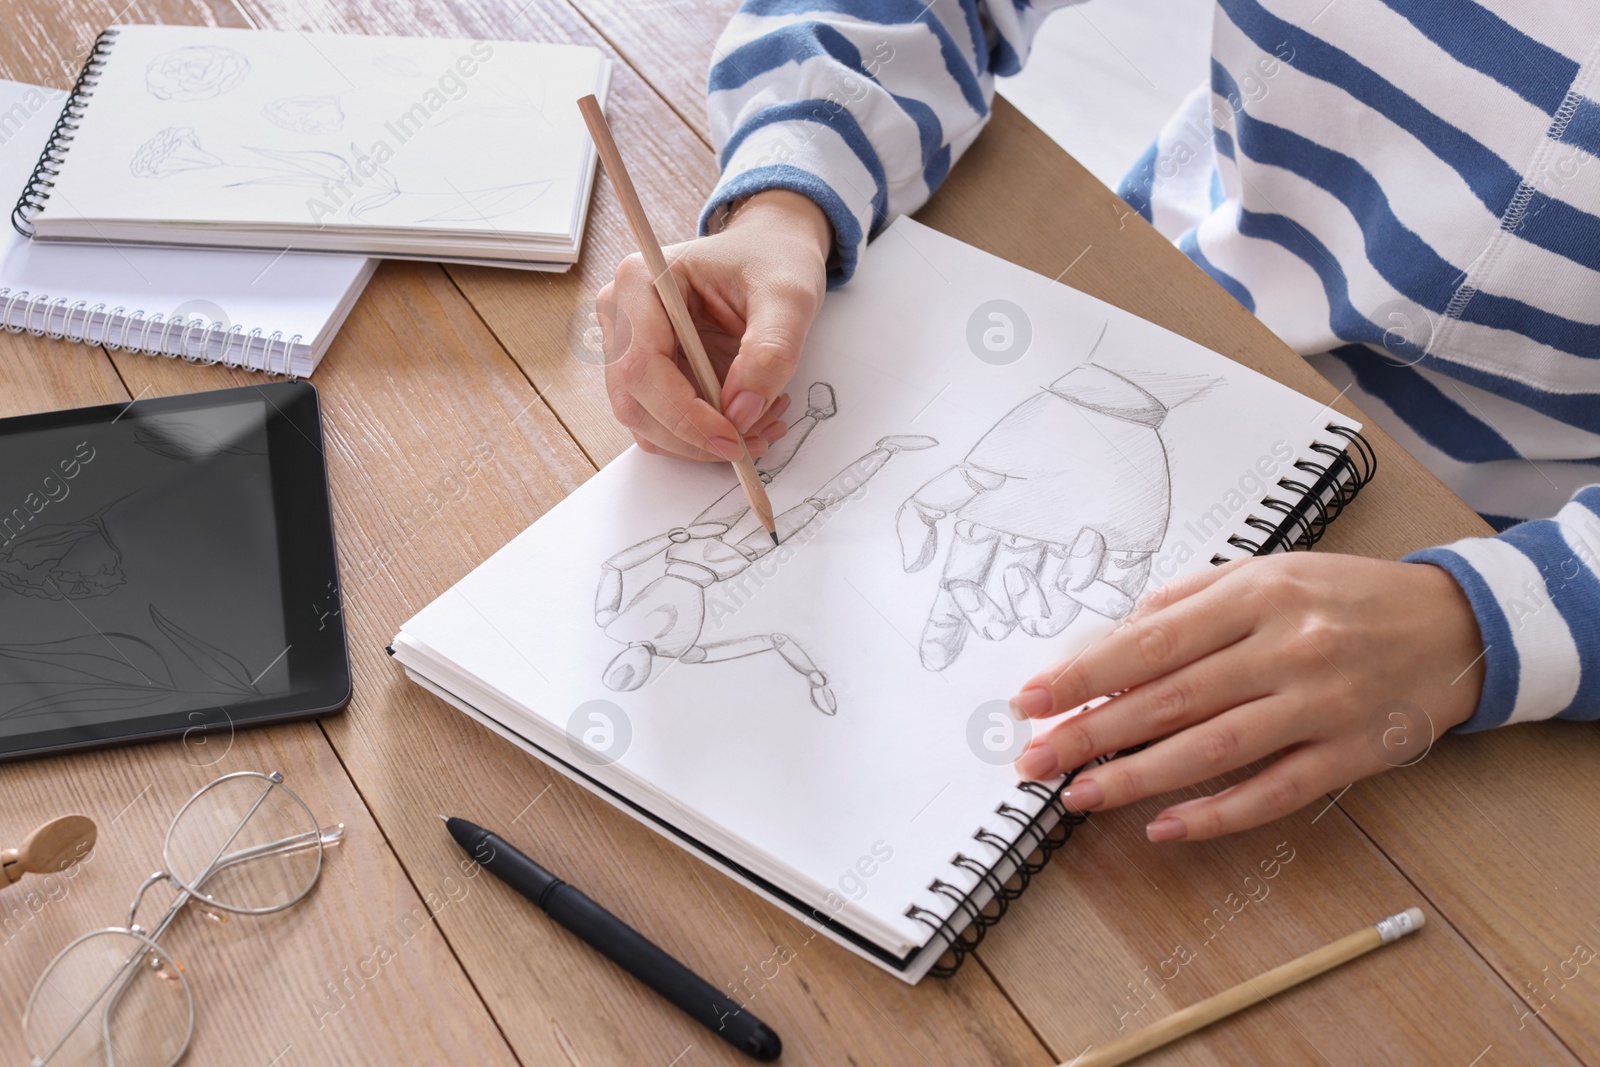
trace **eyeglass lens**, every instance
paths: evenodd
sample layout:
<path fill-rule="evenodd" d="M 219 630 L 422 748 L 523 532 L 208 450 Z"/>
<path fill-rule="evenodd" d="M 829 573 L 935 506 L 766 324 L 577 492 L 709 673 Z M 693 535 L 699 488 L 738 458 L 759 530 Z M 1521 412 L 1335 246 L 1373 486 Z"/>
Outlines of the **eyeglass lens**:
<path fill-rule="evenodd" d="M 316 823 L 308 808 L 292 792 L 262 777 L 252 775 L 221 778 L 201 792 L 177 816 L 168 835 L 165 857 L 169 874 L 198 894 L 230 910 L 250 912 L 272 911 L 291 904 L 308 892 L 320 871 L 321 856 Z"/>
<path fill-rule="evenodd" d="M 151 941 L 124 930 L 105 930 L 84 936 L 65 950 L 41 980 L 24 1020 L 25 1040 L 36 1065 L 48 1059 L 50 1067 L 169 1067 L 186 1048 L 192 1026 L 193 1002 L 182 970 Z"/>

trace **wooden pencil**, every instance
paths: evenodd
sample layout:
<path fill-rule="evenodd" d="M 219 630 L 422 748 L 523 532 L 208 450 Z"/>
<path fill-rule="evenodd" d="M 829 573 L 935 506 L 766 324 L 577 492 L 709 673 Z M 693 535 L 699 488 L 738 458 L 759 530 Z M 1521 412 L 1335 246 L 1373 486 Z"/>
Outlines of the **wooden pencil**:
<path fill-rule="evenodd" d="M 579 100 L 578 104 L 610 181 L 618 196 L 656 289 L 705 399 L 721 412 L 721 386 L 645 212 L 596 97 L 590 94 Z M 744 441 L 740 439 L 741 458 L 732 463 L 754 512 L 775 543 L 779 541 L 772 505 Z"/>
<path fill-rule="evenodd" d="M 1168 1017 L 1103 1046 L 1093 1047 L 1059 1067 L 1117 1067 L 1180 1038 L 1421 928 L 1425 917 L 1419 908 L 1411 908 L 1347 936 L 1177 1012 Z"/>

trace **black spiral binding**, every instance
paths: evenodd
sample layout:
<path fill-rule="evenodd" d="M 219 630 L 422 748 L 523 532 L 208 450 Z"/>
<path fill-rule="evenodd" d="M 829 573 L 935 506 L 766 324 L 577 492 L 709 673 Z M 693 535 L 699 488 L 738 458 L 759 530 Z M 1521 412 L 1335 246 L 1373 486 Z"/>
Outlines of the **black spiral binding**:
<path fill-rule="evenodd" d="M 996 854 L 990 863 L 958 851 L 951 864 L 977 879 L 972 889 L 964 891 L 939 877 L 930 882 L 927 890 L 953 901 L 954 907 L 946 917 L 912 903 L 903 914 L 929 927 L 946 948 L 927 974 L 937 978 L 950 978 L 1050 860 L 1087 816 L 1068 810 L 1061 796 L 1076 774 L 1074 770 L 1055 788 L 1028 780 L 1015 787 L 1045 802 L 1034 815 L 1004 802 L 995 811 L 1017 825 L 1019 833 L 1012 839 L 985 828 L 974 833 L 973 838 Z M 1293 467 L 1306 478 L 1286 476 L 1276 484 L 1297 495 L 1293 501 L 1267 496 L 1262 506 L 1282 516 L 1276 520 L 1260 515 L 1248 515 L 1245 523 L 1265 536 L 1259 541 L 1235 534 L 1227 543 L 1259 556 L 1282 549 L 1308 550 L 1376 473 L 1377 458 L 1369 443 L 1354 429 L 1330 422 L 1324 429 L 1345 442 L 1343 446 L 1323 440 L 1312 443 L 1310 450 L 1328 458 L 1326 465 L 1302 458 Z M 976 903 L 981 891 L 987 891 L 988 899 L 981 907 Z M 958 930 L 951 922 L 958 915 L 967 921 Z M 1008 867 L 1011 875 L 1002 880 L 998 872 Z M 1216 555 L 1211 562 L 1219 565 L 1229 560 Z M 1056 820 L 1046 827 L 1050 814 Z"/>
<path fill-rule="evenodd" d="M 97 37 L 40 157 L 11 215 L 12 225 L 25 237 L 33 237 L 32 216 L 42 210 L 58 175 L 67 150 L 73 140 L 118 30 L 114 27 L 105 30 Z"/>
<path fill-rule="evenodd" d="M 1332 422 L 1325 427 L 1326 432 L 1344 440 L 1343 446 L 1329 441 L 1313 441 L 1309 450 L 1329 458 L 1327 464 L 1301 458 L 1292 466 L 1306 477 L 1284 476 L 1276 484 L 1296 495 L 1290 501 L 1271 495 L 1262 498 L 1261 508 L 1277 513 L 1281 518 L 1250 514 L 1244 524 L 1265 535 L 1259 541 L 1238 533 L 1228 538 L 1228 545 L 1259 557 L 1281 550 L 1309 550 L 1323 537 L 1327 528 L 1375 475 L 1378 461 L 1370 444 L 1357 430 Z M 1210 561 L 1214 566 L 1230 562 L 1231 558 L 1217 553 Z"/>
<path fill-rule="evenodd" d="M 954 975 L 971 952 L 981 943 L 988 930 L 1004 916 L 1011 902 L 1023 894 L 1032 880 L 1087 816 L 1069 811 L 1060 796 L 1072 779 L 1074 772 L 1055 788 L 1030 781 L 1017 783 L 1016 788 L 1044 801 L 1044 805 L 1033 815 L 1002 801 L 995 812 L 1016 824 L 1020 833 L 1010 839 L 987 829 L 979 829 L 972 837 L 997 855 L 990 863 L 959 852 L 951 859 L 954 866 L 978 878 L 972 890 L 963 890 L 937 877 L 928 886 L 929 891 L 950 899 L 955 905 L 948 918 L 912 903 L 904 914 L 928 926 L 946 947 L 928 974 L 941 979 Z M 975 902 L 981 888 L 989 891 L 989 899 L 981 907 Z M 958 913 L 968 921 L 958 931 L 950 922 Z M 998 873 L 1003 866 L 1012 868 L 1004 880 Z M 1055 821 L 1046 826 L 1049 815 L 1055 815 Z"/>

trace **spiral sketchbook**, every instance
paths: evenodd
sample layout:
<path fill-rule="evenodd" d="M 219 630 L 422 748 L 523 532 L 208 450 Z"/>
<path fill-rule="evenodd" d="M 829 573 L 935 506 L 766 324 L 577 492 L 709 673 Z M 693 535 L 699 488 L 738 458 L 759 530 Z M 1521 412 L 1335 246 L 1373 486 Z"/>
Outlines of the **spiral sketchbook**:
<path fill-rule="evenodd" d="M 1235 557 L 1310 546 L 1373 473 L 1373 457 L 1354 422 L 1266 377 L 1110 305 L 901 218 L 867 248 L 852 284 L 828 295 L 793 381 L 789 433 L 758 463 L 779 519 L 780 547 L 754 521 L 731 470 L 628 451 L 403 626 L 389 649 L 415 681 L 804 921 L 908 981 L 950 974 L 1000 917 L 1027 909 L 1017 898 L 1079 821 L 1059 800 L 1064 780 L 1019 784 L 1012 764 L 1038 725 L 1013 722 L 1006 702 L 1023 680 L 1111 630 L 1148 587 Z"/>
<path fill-rule="evenodd" d="M 373 273 L 378 260 L 346 256 L 308 256 L 278 252 L 214 251 L 33 243 L 6 227 L 0 230 L 0 328 L 111 348 L 298 376 L 310 376 Z M 0 189 L 21 190 L 43 150 L 67 93 L 0 79 Z"/>
<path fill-rule="evenodd" d="M 577 257 L 597 162 L 575 100 L 592 93 L 605 101 L 611 62 L 594 47 L 524 42 L 384 37 L 182 26 L 114 26 L 100 34 L 11 217 L 16 229 L 44 241 L 82 241 L 329 252 L 565 271 Z"/>

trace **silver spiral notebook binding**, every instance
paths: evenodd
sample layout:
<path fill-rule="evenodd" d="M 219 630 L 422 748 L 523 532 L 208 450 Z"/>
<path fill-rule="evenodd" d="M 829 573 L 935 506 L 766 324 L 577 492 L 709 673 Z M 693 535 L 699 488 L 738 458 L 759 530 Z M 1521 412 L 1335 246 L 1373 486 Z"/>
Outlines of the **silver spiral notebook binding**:
<path fill-rule="evenodd" d="M 293 354 L 303 338 L 299 332 L 285 338 L 280 330 L 264 336 L 260 328 L 250 330 L 199 315 L 174 317 L 121 306 L 108 309 L 104 303 L 93 304 L 0 287 L 0 326 L 9 332 L 104 346 L 108 350 L 163 356 L 201 364 L 220 364 L 293 377 Z"/>
<path fill-rule="evenodd" d="M 1040 805 L 1034 812 L 1003 801 L 995 812 L 1017 828 L 1015 837 L 997 833 L 991 828 L 981 828 L 973 834 L 975 856 L 959 851 L 949 862 L 961 872 L 961 883 L 977 880 L 968 890 L 936 877 L 925 887 L 930 894 L 953 902 L 947 915 L 913 902 L 903 913 L 933 931 L 928 952 L 943 944 L 941 956 L 927 973 L 940 979 L 952 976 L 1017 899 L 1088 816 L 1070 811 L 1060 797 L 1081 767 L 1054 787 L 1025 780 L 1015 788 Z M 1265 555 L 1280 551 L 1310 549 L 1374 475 L 1378 461 L 1370 443 L 1351 427 L 1329 422 L 1306 449 L 1317 457 L 1302 456 L 1293 463 L 1294 474 L 1286 474 L 1246 517 L 1243 529 L 1229 536 L 1226 543 L 1246 555 Z M 1217 553 L 1209 562 L 1218 566 L 1233 559 Z"/>

